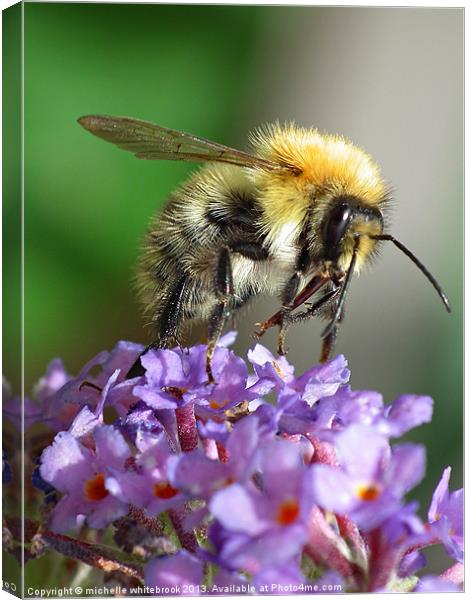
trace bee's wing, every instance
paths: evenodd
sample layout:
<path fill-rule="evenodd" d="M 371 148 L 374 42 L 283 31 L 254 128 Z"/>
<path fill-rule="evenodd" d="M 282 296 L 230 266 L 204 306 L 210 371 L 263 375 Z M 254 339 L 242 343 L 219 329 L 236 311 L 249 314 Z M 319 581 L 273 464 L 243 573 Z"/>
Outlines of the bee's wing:
<path fill-rule="evenodd" d="M 125 117 L 116 117 L 100 115 L 89 115 L 78 118 L 78 122 L 91 133 L 115 145 L 124 150 L 134 153 L 137 158 L 155 160 L 177 160 L 203 162 L 210 161 L 234 164 L 239 166 L 272 170 L 279 170 L 280 166 L 273 162 L 184 132 L 170 129 L 146 121 Z"/>

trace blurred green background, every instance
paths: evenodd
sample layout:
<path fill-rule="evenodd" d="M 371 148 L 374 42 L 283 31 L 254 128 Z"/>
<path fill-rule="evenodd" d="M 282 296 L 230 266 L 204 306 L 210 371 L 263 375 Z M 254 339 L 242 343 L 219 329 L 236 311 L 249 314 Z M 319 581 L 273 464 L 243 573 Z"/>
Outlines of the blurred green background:
<path fill-rule="evenodd" d="M 430 394 L 436 402 L 433 423 L 411 434 L 411 439 L 425 442 L 428 449 L 428 476 L 416 493 L 424 508 L 444 466 L 453 464 L 452 488 L 461 486 L 463 393 L 462 389 L 463 195 L 463 10 L 453 9 L 123 5 L 25 3 L 25 384 L 28 391 L 54 356 L 61 356 L 72 374 L 101 349 L 110 349 L 120 338 L 148 342 L 132 283 L 138 247 L 152 214 L 193 167 L 175 163 L 139 161 L 88 134 L 75 122 L 78 116 L 93 113 L 134 116 L 207 137 L 235 147 L 244 147 L 248 130 L 266 121 L 294 119 L 298 124 L 344 134 L 374 155 L 395 190 L 391 232 L 414 250 L 446 289 L 453 306 L 452 316 L 447 315 L 431 287 L 408 259 L 389 246 L 370 273 L 353 282 L 346 318 L 336 348 L 350 360 L 353 387 L 380 389 L 387 402 L 404 392 Z M 292 330 L 289 338 L 290 356 L 299 373 L 319 357 L 319 323 Z M 277 306 L 275 301 L 259 300 L 242 316 L 237 349 L 242 353 L 252 342 L 253 324 Z M 3 363 L 7 376 L 17 384 L 19 375 L 7 354 Z M 275 349 L 274 333 L 265 339 Z M 12 290 L 5 289 L 6 303 Z"/>

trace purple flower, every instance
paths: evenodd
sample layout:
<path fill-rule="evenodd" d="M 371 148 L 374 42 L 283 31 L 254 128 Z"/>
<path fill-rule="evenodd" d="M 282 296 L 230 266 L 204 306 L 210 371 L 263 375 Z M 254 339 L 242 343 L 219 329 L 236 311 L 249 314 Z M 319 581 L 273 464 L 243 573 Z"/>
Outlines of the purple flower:
<path fill-rule="evenodd" d="M 217 422 L 212 420 L 208 420 L 207 422 L 200 420 L 197 423 L 198 430 L 200 437 L 204 440 L 213 440 L 222 444 L 225 445 L 230 432 L 227 426 L 227 422 Z"/>
<path fill-rule="evenodd" d="M 112 496 L 107 489 L 105 483 L 107 474 L 111 471 L 125 470 L 126 462 L 131 456 L 129 448 L 121 434 L 114 427 L 102 425 L 93 431 L 94 448 L 86 447 L 69 432 L 61 432 L 56 436 L 53 444 L 45 449 L 41 457 L 40 476 L 64 495 L 52 511 L 50 526 L 54 531 L 64 532 L 71 528 L 77 528 L 86 521 L 90 527 L 103 528 L 112 521 L 127 513 L 128 505 Z"/>
<path fill-rule="evenodd" d="M 107 356 L 102 365 L 102 369 L 96 380 L 97 385 L 103 385 L 110 375 L 117 370 L 121 371 L 117 382 L 123 381 L 128 372 L 136 360 L 145 348 L 142 345 L 127 341 L 119 341 L 113 349 Z"/>
<path fill-rule="evenodd" d="M 426 558 L 422 552 L 418 551 L 412 551 L 404 556 L 400 562 L 398 570 L 398 574 L 400 578 L 405 578 L 409 577 L 413 575 L 419 570 L 425 567 L 427 563 Z"/>
<path fill-rule="evenodd" d="M 348 514 L 363 530 L 373 529 L 400 508 L 402 496 L 418 483 L 423 478 L 425 462 L 424 450 L 421 446 L 406 444 L 394 447 L 391 451 L 386 439 L 374 430 L 363 425 L 352 425 L 337 435 L 335 442 L 340 468 L 336 468 L 323 464 L 314 465 L 313 491 L 317 502 L 320 506 L 339 514 Z"/>
<path fill-rule="evenodd" d="M 106 489 L 116 498 L 125 503 L 132 504 L 145 509 L 148 514 L 153 516 L 184 502 L 185 498 L 181 491 L 170 483 L 168 471 L 169 460 L 173 455 L 166 435 L 163 431 L 156 434 L 143 430 L 138 430 L 135 441 L 138 452 L 137 456 L 133 458 L 126 470 L 118 469 L 109 469 L 105 482 Z"/>
<path fill-rule="evenodd" d="M 122 417 L 119 423 L 119 427 L 123 434 L 129 436 L 132 441 L 135 441 L 137 434 L 141 431 L 146 431 L 152 433 L 157 434 L 161 431 L 163 427 L 161 423 L 157 418 L 154 411 L 142 402 L 138 402 L 128 413 L 126 416 Z"/>
<path fill-rule="evenodd" d="M 24 414 L 24 426 L 25 432 L 34 424 L 42 421 L 43 414 L 41 408 L 36 402 L 25 396 L 24 399 L 24 404 L 22 408 L 21 398 L 15 395 L 3 402 L 2 413 L 14 425 L 17 430 L 21 430 L 21 415 Z"/>
<path fill-rule="evenodd" d="M 308 384 L 303 394 L 296 393 L 292 387 L 286 386 L 279 392 L 277 415 L 280 430 L 288 432 L 300 432 L 330 439 L 330 432 L 338 432 L 353 424 L 361 424 L 374 427 L 378 432 L 388 437 L 398 437 L 413 428 L 430 421 L 432 414 L 432 401 L 429 397 L 408 395 L 400 396 L 392 405 L 384 407 L 382 396 L 376 391 L 354 391 L 347 385 L 338 386 L 336 382 L 319 388 L 324 392 L 331 390 L 331 394 L 320 397 L 309 392 L 310 398 L 314 398 L 313 404 L 308 398 Z M 336 384 L 336 392 L 332 390 Z M 339 362 L 339 369 L 343 365 Z"/>
<path fill-rule="evenodd" d="M 179 348 L 164 350 L 151 350 L 142 357 L 142 364 L 146 370 L 145 383 L 134 388 L 134 395 L 141 399 L 153 409 L 174 409 L 182 407 L 191 402 L 198 404 L 199 415 L 205 418 L 215 414 L 220 414 L 245 400 L 252 400 L 256 395 L 247 388 L 248 373 L 244 361 L 225 347 L 218 345 L 215 350 L 212 365 L 212 370 L 217 383 L 207 386 L 206 359 L 206 345 L 199 345 L 189 349 L 187 353 Z"/>
<path fill-rule="evenodd" d="M 463 488 L 449 494 L 449 483 L 451 472 L 451 468 L 447 467 L 443 472 L 442 476 L 434 492 L 428 514 L 428 518 L 432 533 L 441 539 L 448 553 L 458 561 L 463 562 Z"/>
<path fill-rule="evenodd" d="M 350 376 L 350 372 L 347 366 L 347 361 L 343 355 L 339 355 L 326 363 L 317 365 L 307 371 L 296 380 L 295 387 L 297 391 L 301 392 L 303 400 L 312 407 L 320 398 L 325 398 L 333 395 L 344 385 L 349 381 Z"/>
<path fill-rule="evenodd" d="M 20 396 L 13 395 L 9 384 L 4 377 L 2 380 L 2 415 L 12 423 L 17 430 L 21 430 L 22 424 L 22 412 L 24 417 L 24 426 L 25 431 L 35 423 L 41 421 L 42 415 L 41 407 L 37 403 L 25 396 L 23 407 Z"/>
<path fill-rule="evenodd" d="M 422 577 L 414 590 L 415 592 L 424 593 L 433 593 L 456 592 L 461 592 L 462 590 L 455 584 L 440 577 L 431 575 L 427 575 Z"/>
<path fill-rule="evenodd" d="M 100 400 L 102 386 L 98 386 L 89 374 L 92 369 L 102 365 L 108 356 L 108 352 L 101 352 L 91 360 L 85 364 L 77 376 L 72 378 L 67 377 L 65 382 L 62 386 L 55 388 L 49 384 L 41 385 L 44 408 L 44 420 L 50 427 L 56 430 L 67 430 L 77 414 L 80 410 L 82 406 L 87 405 L 93 408 Z M 58 376 L 50 377 L 46 376 L 46 381 L 59 381 Z M 63 368 L 58 362 L 54 366 L 54 371 Z M 83 385 L 85 381 L 92 383 L 94 387 L 87 385 Z"/>
<path fill-rule="evenodd" d="M 174 555 L 153 558 L 145 567 L 145 584 L 151 588 L 150 593 L 156 596 L 162 596 L 199 595 L 198 587 L 201 583 L 203 572 L 203 565 L 200 559 L 184 550 L 182 550 Z"/>
<path fill-rule="evenodd" d="M 391 548 L 399 549 L 403 552 L 415 546 L 422 545 L 425 540 L 432 540 L 426 528 L 417 514 L 418 502 L 412 502 L 402 507 L 394 514 L 383 523 L 381 528 L 387 545 Z"/>
<path fill-rule="evenodd" d="M 257 344 L 254 349 L 248 352 L 248 359 L 252 363 L 258 379 L 257 385 L 261 386 L 262 382 L 267 388 L 271 387 L 275 388 L 280 392 L 286 388 L 298 393 L 309 406 L 313 405 L 318 399 L 333 395 L 339 388 L 349 380 L 350 375 L 345 357 L 340 355 L 325 364 L 316 365 L 297 378 L 294 375 L 294 367 L 290 365 L 284 356 L 274 357 L 270 351 L 260 344 Z"/>
<path fill-rule="evenodd" d="M 228 485 L 238 482 L 244 482 L 250 479 L 255 470 L 260 436 L 259 423 L 256 416 L 250 416 L 243 419 L 236 424 L 227 439 L 223 462 L 206 457 L 201 450 L 180 454 L 172 459 L 170 466 L 170 477 L 173 485 L 189 494 L 194 498 L 198 497 L 208 500 L 214 492 Z"/>
<path fill-rule="evenodd" d="M 269 411 L 269 417 L 277 429 L 288 434 L 307 434 L 326 426 L 323 422 L 319 423 L 317 405 L 344 390 L 344 385 L 349 379 L 350 374 L 344 356 L 340 355 L 327 363 L 314 366 L 298 378 L 294 377 L 294 369 L 283 356 L 276 358 L 265 348 L 259 344 L 247 355 L 253 364 L 257 378 L 252 388 L 258 388 L 268 392 L 271 387 L 277 390 L 277 405 L 275 411 Z M 328 414 L 329 428 L 335 417 L 334 408 L 328 408 Z"/>
<path fill-rule="evenodd" d="M 258 487 L 250 480 L 244 484 L 236 483 L 224 488 L 213 495 L 209 505 L 210 512 L 214 515 L 223 529 L 213 528 L 214 541 L 219 551 L 218 555 L 222 565 L 231 568 L 242 569 L 252 573 L 258 573 L 262 568 L 289 560 L 298 553 L 306 540 L 307 534 L 306 523 L 312 507 L 310 473 L 304 464 L 301 446 L 293 442 L 278 440 L 263 443 L 259 456 L 260 483 Z"/>
<path fill-rule="evenodd" d="M 226 465 L 216 460 L 209 458 L 200 450 L 178 455 L 174 457 L 170 464 L 170 479 L 172 483 L 176 488 L 184 490 L 184 492 L 194 498 L 198 498 L 209 499 L 213 492 L 231 483 L 230 472 Z"/>
<path fill-rule="evenodd" d="M 65 369 L 63 362 L 57 358 L 51 361 L 48 366 L 45 375 L 35 384 L 33 393 L 35 398 L 46 407 L 46 404 L 53 394 L 62 388 L 66 383 L 72 379 Z"/>
<path fill-rule="evenodd" d="M 433 402 L 431 398 L 427 396 L 421 396 L 408 394 L 399 396 L 391 405 L 386 407 L 383 418 L 378 420 L 377 425 L 378 430 L 387 435 L 393 437 L 399 437 L 406 433 L 410 430 L 425 423 L 429 423 L 432 419 L 433 407 Z"/>
<path fill-rule="evenodd" d="M 266 348 L 262 344 L 257 344 L 253 349 L 248 351 L 248 360 L 253 365 L 258 382 L 264 382 L 267 390 L 275 387 L 280 390 L 286 385 L 292 384 L 295 380 L 294 373 L 294 367 L 289 364 L 285 356 L 276 357 Z"/>
<path fill-rule="evenodd" d="M 405 504 L 405 494 L 423 478 L 425 463 L 424 447 L 408 443 L 391 446 L 389 441 L 432 419 L 432 400 L 426 396 L 402 395 L 386 407 L 378 391 L 351 390 L 348 382 L 350 374 L 343 356 L 313 367 L 298 377 L 285 357 L 276 357 L 259 343 L 248 355 L 254 372 L 249 374 L 246 362 L 227 348 L 235 335 L 222 337 L 214 353 L 213 372 L 217 383 L 207 385 L 206 345 L 148 351 L 142 358 L 145 375 L 128 380 L 124 377 L 143 348 L 129 342 L 119 342 L 111 352 L 102 352 L 84 366 L 75 378 L 68 374 L 60 360 L 52 361 L 26 405 L 26 425 L 38 421 L 61 431 L 43 452 L 32 481 L 44 494 L 51 528 L 58 533 L 84 526 L 101 529 L 117 520 L 115 541 L 127 551 L 151 558 L 143 570 L 151 595 L 199 595 L 209 580 L 208 593 L 286 593 L 409 590 L 416 584 L 414 576 L 426 563 L 421 549 L 440 540 L 455 560 L 463 558 L 463 490 L 449 492 L 450 468 L 445 469 L 429 508 L 429 523 L 423 524 L 417 513 L 417 503 Z M 438 578 L 423 577 L 415 591 L 449 589 L 463 580 L 463 566 L 457 562 Z M 18 404 L 6 402 L 7 416 L 18 423 Z"/>
<path fill-rule="evenodd" d="M 330 397 L 319 400 L 314 407 L 313 414 L 317 428 L 341 430 L 353 424 L 360 424 L 369 426 L 383 413 L 383 404 L 382 397 L 379 393 L 372 391 L 352 391 L 348 386 L 344 386 Z"/>
<path fill-rule="evenodd" d="M 112 375 L 116 373 L 108 390 L 107 404 L 114 406 L 119 414 L 124 416 L 132 405 L 136 403 L 136 398 L 132 395 L 132 390 L 135 384 L 135 380 L 124 380 L 130 367 L 143 349 L 141 345 L 130 342 L 120 341 L 111 352 L 101 352 L 84 365 L 76 377 L 71 377 L 65 371 L 61 362 L 55 359 L 49 366 L 46 375 L 37 386 L 41 401 L 44 407 L 44 421 L 55 430 L 66 430 L 82 406 L 96 407 L 102 397 L 102 391 L 108 383 Z M 95 376 L 90 373 L 98 368 L 99 370 Z"/>
<path fill-rule="evenodd" d="M 383 522 L 379 530 L 372 531 L 370 535 L 380 538 L 379 552 L 376 550 L 370 560 L 370 581 L 374 591 L 380 591 L 387 581 L 394 581 L 397 577 L 406 578 L 411 576 L 426 564 L 426 559 L 419 549 L 425 547 L 433 541 L 429 532 L 417 514 L 418 502 L 412 502 L 402 507 Z"/>

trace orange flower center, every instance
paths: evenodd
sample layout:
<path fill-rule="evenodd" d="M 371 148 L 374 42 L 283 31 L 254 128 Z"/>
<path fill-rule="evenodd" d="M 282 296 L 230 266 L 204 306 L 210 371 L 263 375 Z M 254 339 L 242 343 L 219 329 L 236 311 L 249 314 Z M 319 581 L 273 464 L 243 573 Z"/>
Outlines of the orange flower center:
<path fill-rule="evenodd" d="M 218 401 L 214 399 L 212 399 L 209 404 L 210 406 L 213 410 L 217 410 L 224 407 L 228 402 L 228 400 L 224 400 Z"/>
<path fill-rule="evenodd" d="M 277 517 L 277 520 L 279 524 L 284 526 L 292 524 L 298 517 L 300 512 L 299 506 L 296 500 L 291 499 L 285 501 L 280 505 Z"/>
<path fill-rule="evenodd" d="M 87 481 L 85 485 L 85 491 L 87 499 L 91 501 L 100 501 L 107 497 L 109 493 L 105 487 L 105 483 L 104 474 L 98 473 L 95 477 Z"/>
<path fill-rule="evenodd" d="M 168 482 L 155 483 L 153 488 L 154 494 L 157 498 L 164 499 L 169 499 L 177 495 L 179 491 L 171 486 Z"/>
<path fill-rule="evenodd" d="M 376 500 L 380 494 L 380 490 L 377 486 L 373 485 L 363 485 L 358 487 L 357 492 L 358 497 L 362 500 L 368 502 Z"/>

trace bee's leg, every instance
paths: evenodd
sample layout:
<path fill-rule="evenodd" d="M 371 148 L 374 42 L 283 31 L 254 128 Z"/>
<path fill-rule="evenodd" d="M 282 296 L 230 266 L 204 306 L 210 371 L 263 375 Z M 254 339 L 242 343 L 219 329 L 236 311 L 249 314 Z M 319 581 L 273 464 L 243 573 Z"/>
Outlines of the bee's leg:
<path fill-rule="evenodd" d="M 229 246 L 231 251 L 239 254 L 244 257 L 256 262 L 259 261 L 264 261 L 269 259 L 269 254 L 268 250 L 258 243 L 254 242 L 248 242 L 232 241 Z"/>
<path fill-rule="evenodd" d="M 288 328 L 293 324 L 301 322 L 304 322 L 316 317 L 321 309 L 325 307 L 328 303 L 338 295 L 340 288 L 335 288 L 323 295 L 318 301 L 313 304 L 306 310 L 300 313 L 293 314 L 292 311 L 284 315 L 280 331 L 279 336 L 283 335 L 284 339 Z"/>
<path fill-rule="evenodd" d="M 254 242 L 238 241 L 234 240 L 225 248 L 221 250 L 217 264 L 215 282 L 215 290 L 218 302 L 209 318 L 208 337 L 208 345 L 206 359 L 206 369 L 209 383 L 214 383 L 214 379 L 212 371 L 212 360 L 217 342 L 222 332 L 224 326 L 227 320 L 231 315 L 231 311 L 230 302 L 233 297 L 233 280 L 230 253 L 236 253 L 244 257 L 254 261 L 263 261 L 269 258 L 268 252 L 261 244 Z M 247 296 L 241 303 L 233 308 L 237 308 L 248 300 Z"/>
<path fill-rule="evenodd" d="M 359 236 L 354 237 L 354 243 L 353 252 L 350 264 L 347 271 L 346 276 L 340 288 L 340 293 L 337 300 L 334 304 L 332 313 L 332 317 L 330 322 L 322 333 L 322 337 L 323 341 L 320 362 L 326 362 L 328 359 L 333 348 L 337 335 L 338 329 L 338 325 L 343 319 L 345 301 L 348 293 L 354 270 L 357 258 L 360 240 Z"/>
<path fill-rule="evenodd" d="M 338 330 L 338 326 L 335 324 L 326 337 L 323 338 L 320 358 L 320 362 L 324 363 L 328 361 L 336 340 Z"/>
<path fill-rule="evenodd" d="M 332 279 L 320 273 L 317 273 L 312 277 L 297 295 L 292 303 L 292 310 L 294 310 L 303 304 Z M 259 331 L 255 331 L 255 335 L 258 339 L 265 334 L 267 330 L 274 326 L 279 324 L 283 315 L 282 309 L 263 322 L 255 324 L 259 327 Z"/>
<path fill-rule="evenodd" d="M 141 357 L 149 350 L 155 348 L 166 348 L 171 339 L 175 337 L 183 315 L 184 302 L 190 281 L 188 275 L 183 275 L 176 283 L 168 296 L 164 307 L 158 319 L 159 326 L 156 333 L 156 340 L 147 346 L 138 357 L 126 375 L 126 380 L 146 374 L 141 362 Z"/>
<path fill-rule="evenodd" d="M 337 320 L 331 328 L 329 328 L 326 336 L 322 337 L 322 342 L 320 358 L 320 362 L 324 363 L 328 361 L 334 347 L 337 337 L 339 329 L 339 325 L 342 323 L 344 315 L 344 306 L 342 306 Z M 333 315 L 337 309 L 340 298 L 341 286 L 335 289 L 335 295 L 334 302 L 332 302 L 331 309 Z"/>
<path fill-rule="evenodd" d="M 324 308 L 327 303 L 336 297 L 339 293 L 341 288 L 334 288 L 328 292 L 323 295 L 318 301 L 312 304 L 304 311 L 296 314 L 290 313 L 285 318 L 286 323 L 287 321 L 288 326 L 302 322 L 304 322 L 317 317 L 320 309 Z"/>
<path fill-rule="evenodd" d="M 313 318 L 317 317 L 320 310 L 325 308 L 330 302 L 333 302 L 332 308 L 334 312 L 337 303 L 336 301 L 342 287 L 337 287 L 325 294 L 316 302 L 303 312 L 295 314 L 290 313 L 285 316 L 282 324 L 282 328 L 285 336 L 285 331 L 294 323 L 304 322 Z M 334 346 L 336 339 L 338 330 L 338 326 L 336 323 L 327 336 L 323 338 L 320 358 L 320 362 L 324 363 L 328 360 Z M 337 321 L 341 323 L 342 317 Z"/>
<path fill-rule="evenodd" d="M 230 312 L 229 307 L 230 300 L 233 295 L 233 280 L 229 248 L 223 248 L 220 253 L 217 264 L 215 276 L 215 291 L 217 298 L 217 303 L 210 316 L 208 327 L 208 341 L 206 357 L 206 370 L 208 378 L 208 383 L 215 383 L 212 371 L 212 360 L 217 342 L 221 334 Z"/>
<path fill-rule="evenodd" d="M 289 316 L 293 309 L 295 300 L 298 295 L 302 276 L 305 272 L 309 263 L 309 252 L 306 246 L 300 253 L 297 259 L 296 266 L 296 270 L 290 278 L 283 289 L 281 295 L 282 306 L 279 312 L 278 354 L 282 355 L 286 354 L 285 342 L 285 338 L 289 324 Z"/>
<path fill-rule="evenodd" d="M 298 292 L 300 284 L 300 273 L 296 272 L 289 280 L 282 293 L 281 299 L 282 301 L 282 306 L 279 312 L 279 323 L 278 346 L 277 350 L 279 355 L 284 355 L 288 352 L 285 347 L 285 339 L 288 327 L 289 327 L 289 317 L 293 309 L 293 303 Z"/>

